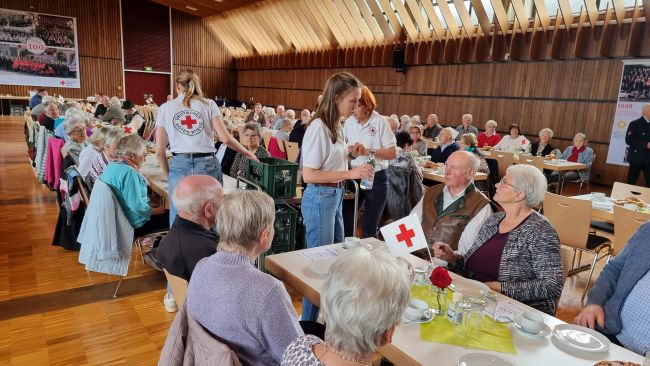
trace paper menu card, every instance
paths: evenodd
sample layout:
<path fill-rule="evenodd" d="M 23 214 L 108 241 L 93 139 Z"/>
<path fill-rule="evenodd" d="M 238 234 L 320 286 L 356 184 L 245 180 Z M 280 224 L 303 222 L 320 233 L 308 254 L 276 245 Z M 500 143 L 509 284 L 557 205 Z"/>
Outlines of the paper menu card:
<path fill-rule="evenodd" d="M 499 322 L 505 322 L 514 320 L 514 319 L 525 311 L 524 307 L 508 299 L 509 300 L 503 300 L 498 302 L 496 310 L 495 320 Z"/>
<path fill-rule="evenodd" d="M 324 260 L 337 257 L 339 252 L 334 248 L 330 247 L 316 247 L 308 249 L 297 252 L 298 254 L 310 261 L 315 261 Z"/>

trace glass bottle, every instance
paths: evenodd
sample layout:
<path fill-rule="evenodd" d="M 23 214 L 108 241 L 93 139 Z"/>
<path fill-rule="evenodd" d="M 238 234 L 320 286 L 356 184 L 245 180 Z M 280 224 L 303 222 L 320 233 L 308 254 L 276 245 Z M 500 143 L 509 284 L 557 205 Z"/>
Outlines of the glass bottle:
<path fill-rule="evenodd" d="M 373 178 L 369 179 L 362 179 L 360 183 L 360 188 L 366 190 L 371 190 L 373 187 Z M 370 151 L 368 159 L 366 163 L 370 165 L 374 168 L 376 163 L 375 158 L 375 150 L 370 150 Z"/>

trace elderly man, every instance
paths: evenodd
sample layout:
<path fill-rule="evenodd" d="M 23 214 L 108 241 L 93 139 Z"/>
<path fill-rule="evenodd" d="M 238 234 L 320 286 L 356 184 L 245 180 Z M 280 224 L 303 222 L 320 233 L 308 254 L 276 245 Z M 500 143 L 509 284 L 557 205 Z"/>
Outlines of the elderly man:
<path fill-rule="evenodd" d="M 469 133 L 473 133 L 477 138 L 479 134 L 477 127 L 472 126 L 473 118 L 474 117 L 470 114 L 464 114 L 462 117 L 462 124 L 457 127 L 456 130 L 458 134 L 456 137 L 456 141 L 458 141 L 462 135 Z"/>
<path fill-rule="evenodd" d="M 43 97 L 48 95 L 47 89 L 41 88 L 37 90 L 37 92 L 30 98 L 29 102 L 29 106 L 30 110 L 33 110 L 37 105 L 41 104 L 42 100 Z"/>
<path fill-rule="evenodd" d="M 169 273 L 189 281 L 197 263 L 202 259 L 216 253 L 218 241 L 218 236 L 213 230 L 223 196 L 223 191 L 221 185 L 215 178 L 205 175 L 193 175 L 181 179 L 177 185 L 172 200 L 177 211 L 177 215 L 169 231 L 153 254 L 158 263 Z M 175 312 L 177 307 L 172 294 L 168 291 L 164 299 L 165 309 L 170 312 Z"/>
<path fill-rule="evenodd" d="M 275 110 L 275 119 L 273 120 L 272 129 L 279 130 L 284 119 L 286 114 L 285 107 L 282 105 L 278 105 Z"/>
<path fill-rule="evenodd" d="M 307 109 L 302 110 L 300 115 L 301 119 L 295 122 L 289 136 L 289 142 L 297 142 L 301 148 L 305 132 L 308 126 L 311 119 L 311 112 Z"/>
<path fill-rule="evenodd" d="M 423 231 L 430 249 L 436 241 L 448 243 L 453 250 L 460 254 L 466 253 L 472 246 L 484 221 L 493 213 L 488 199 L 475 187 L 473 180 L 479 165 L 478 161 L 472 153 L 465 151 L 457 151 L 450 156 L 445 167 L 445 184 L 436 185 L 429 188 L 422 199 L 414 208 L 412 213 L 416 213 L 421 220 Z M 420 256 L 427 256 L 426 251 L 419 251 Z"/>
<path fill-rule="evenodd" d="M 431 114 L 427 116 L 427 117 L 423 134 L 424 139 L 425 138 L 434 140 L 439 134 L 443 127 L 439 123 L 438 116 L 435 114 Z"/>
<path fill-rule="evenodd" d="M 428 149 L 428 154 L 432 157 L 431 161 L 439 163 L 445 163 L 451 154 L 460 149 L 460 147 L 458 143 L 454 141 L 454 133 L 457 133 L 450 127 L 446 127 L 441 130 L 438 136 L 439 144 L 438 148 L 432 149 Z"/>
<path fill-rule="evenodd" d="M 136 107 L 133 102 L 129 100 L 125 100 L 122 104 L 121 109 L 124 110 L 125 116 L 125 125 L 129 125 L 124 127 L 125 132 L 130 134 L 133 133 L 137 133 L 141 136 L 144 131 L 144 127 L 142 131 L 139 130 L 144 124 L 144 118 L 139 113 Z"/>
<path fill-rule="evenodd" d="M 650 104 L 644 104 L 642 108 L 642 117 L 630 122 L 627 130 L 625 139 L 626 143 L 629 147 L 627 155 L 629 164 L 628 179 L 628 184 L 636 184 L 641 172 L 643 172 L 646 183 L 646 187 L 650 187 Z"/>
<path fill-rule="evenodd" d="M 647 222 L 631 237 L 625 249 L 605 266 L 596 282 L 588 295 L 587 305 L 575 319 L 574 323 L 591 328 L 597 328 L 606 334 L 616 343 L 620 343 L 626 348 L 642 355 L 650 353 L 650 314 L 647 310 L 647 306 L 650 292 L 650 253 L 647 249 L 647 245 L 650 241 L 650 223 Z"/>

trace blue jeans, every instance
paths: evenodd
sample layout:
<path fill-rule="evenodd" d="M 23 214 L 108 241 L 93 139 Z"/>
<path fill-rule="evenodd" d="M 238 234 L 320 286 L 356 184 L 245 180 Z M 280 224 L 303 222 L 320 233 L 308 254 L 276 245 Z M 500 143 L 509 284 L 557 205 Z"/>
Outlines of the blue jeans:
<path fill-rule="evenodd" d="M 344 238 L 344 229 L 342 211 L 342 207 L 344 188 L 339 188 L 327 187 L 309 184 L 304 192 L 301 205 L 301 210 L 306 231 L 306 236 L 307 248 L 311 248 L 330 244 L 343 242 Z M 305 320 L 316 321 L 320 309 L 305 298 L 303 300 L 301 320 Z"/>
<path fill-rule="evenodd" d="M 177 184 L 184 177 L 192 175 L 208 175 L 214 177 L 223 185 L 223 180 L 220 163 L 215 156 L 196 157 L 192 158 L 178 155 L 172 158 L 169 169 L 168 184 L 168 197 L 170 205 L 169 220 L 169 225 L 171 228 L 176 216 L 176 210 L 173 203 L 172 197 Z"/>

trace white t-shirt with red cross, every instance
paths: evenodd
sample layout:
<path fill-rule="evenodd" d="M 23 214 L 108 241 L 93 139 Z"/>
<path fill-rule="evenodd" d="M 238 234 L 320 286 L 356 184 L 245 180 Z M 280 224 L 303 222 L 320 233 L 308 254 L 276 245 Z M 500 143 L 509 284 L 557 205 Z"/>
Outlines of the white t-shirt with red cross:
<path fill-rule="evenodd" d="M 178 97 L 160 106 L 156 120 L 156 125 L 165 129 L 168 136 L 170 150 L 175 153 L 211 153 L 215 152 L 214 131 L 212 123 L 212 118 L 222 116 L 216 104 L 213 100 L 208 99 L 198 100 L 193 98 L 190 102 L 190 108 L 182 104 L 184 95 L 180 94 Z"/>
<path fill-rule="evenodd" d="M 372 149 L 377 150 L 382 149 L 396 145 L 396 139 L 387 121 L 374 110 L 372 114 L 364 125 L 361 125 L 354 116 L 349 117 L 345 122 L 344 127 L 347 145 L 359 142 L 363 144 L 366 149 Z M 380 171 L 388 168 L 388 161 L 376 158 L 375 165 L 375 171 Z M 368 161 L 368 156 L 360 156 L 350 162 L 350 164 L 353 168 L 361 165 Z"/>

